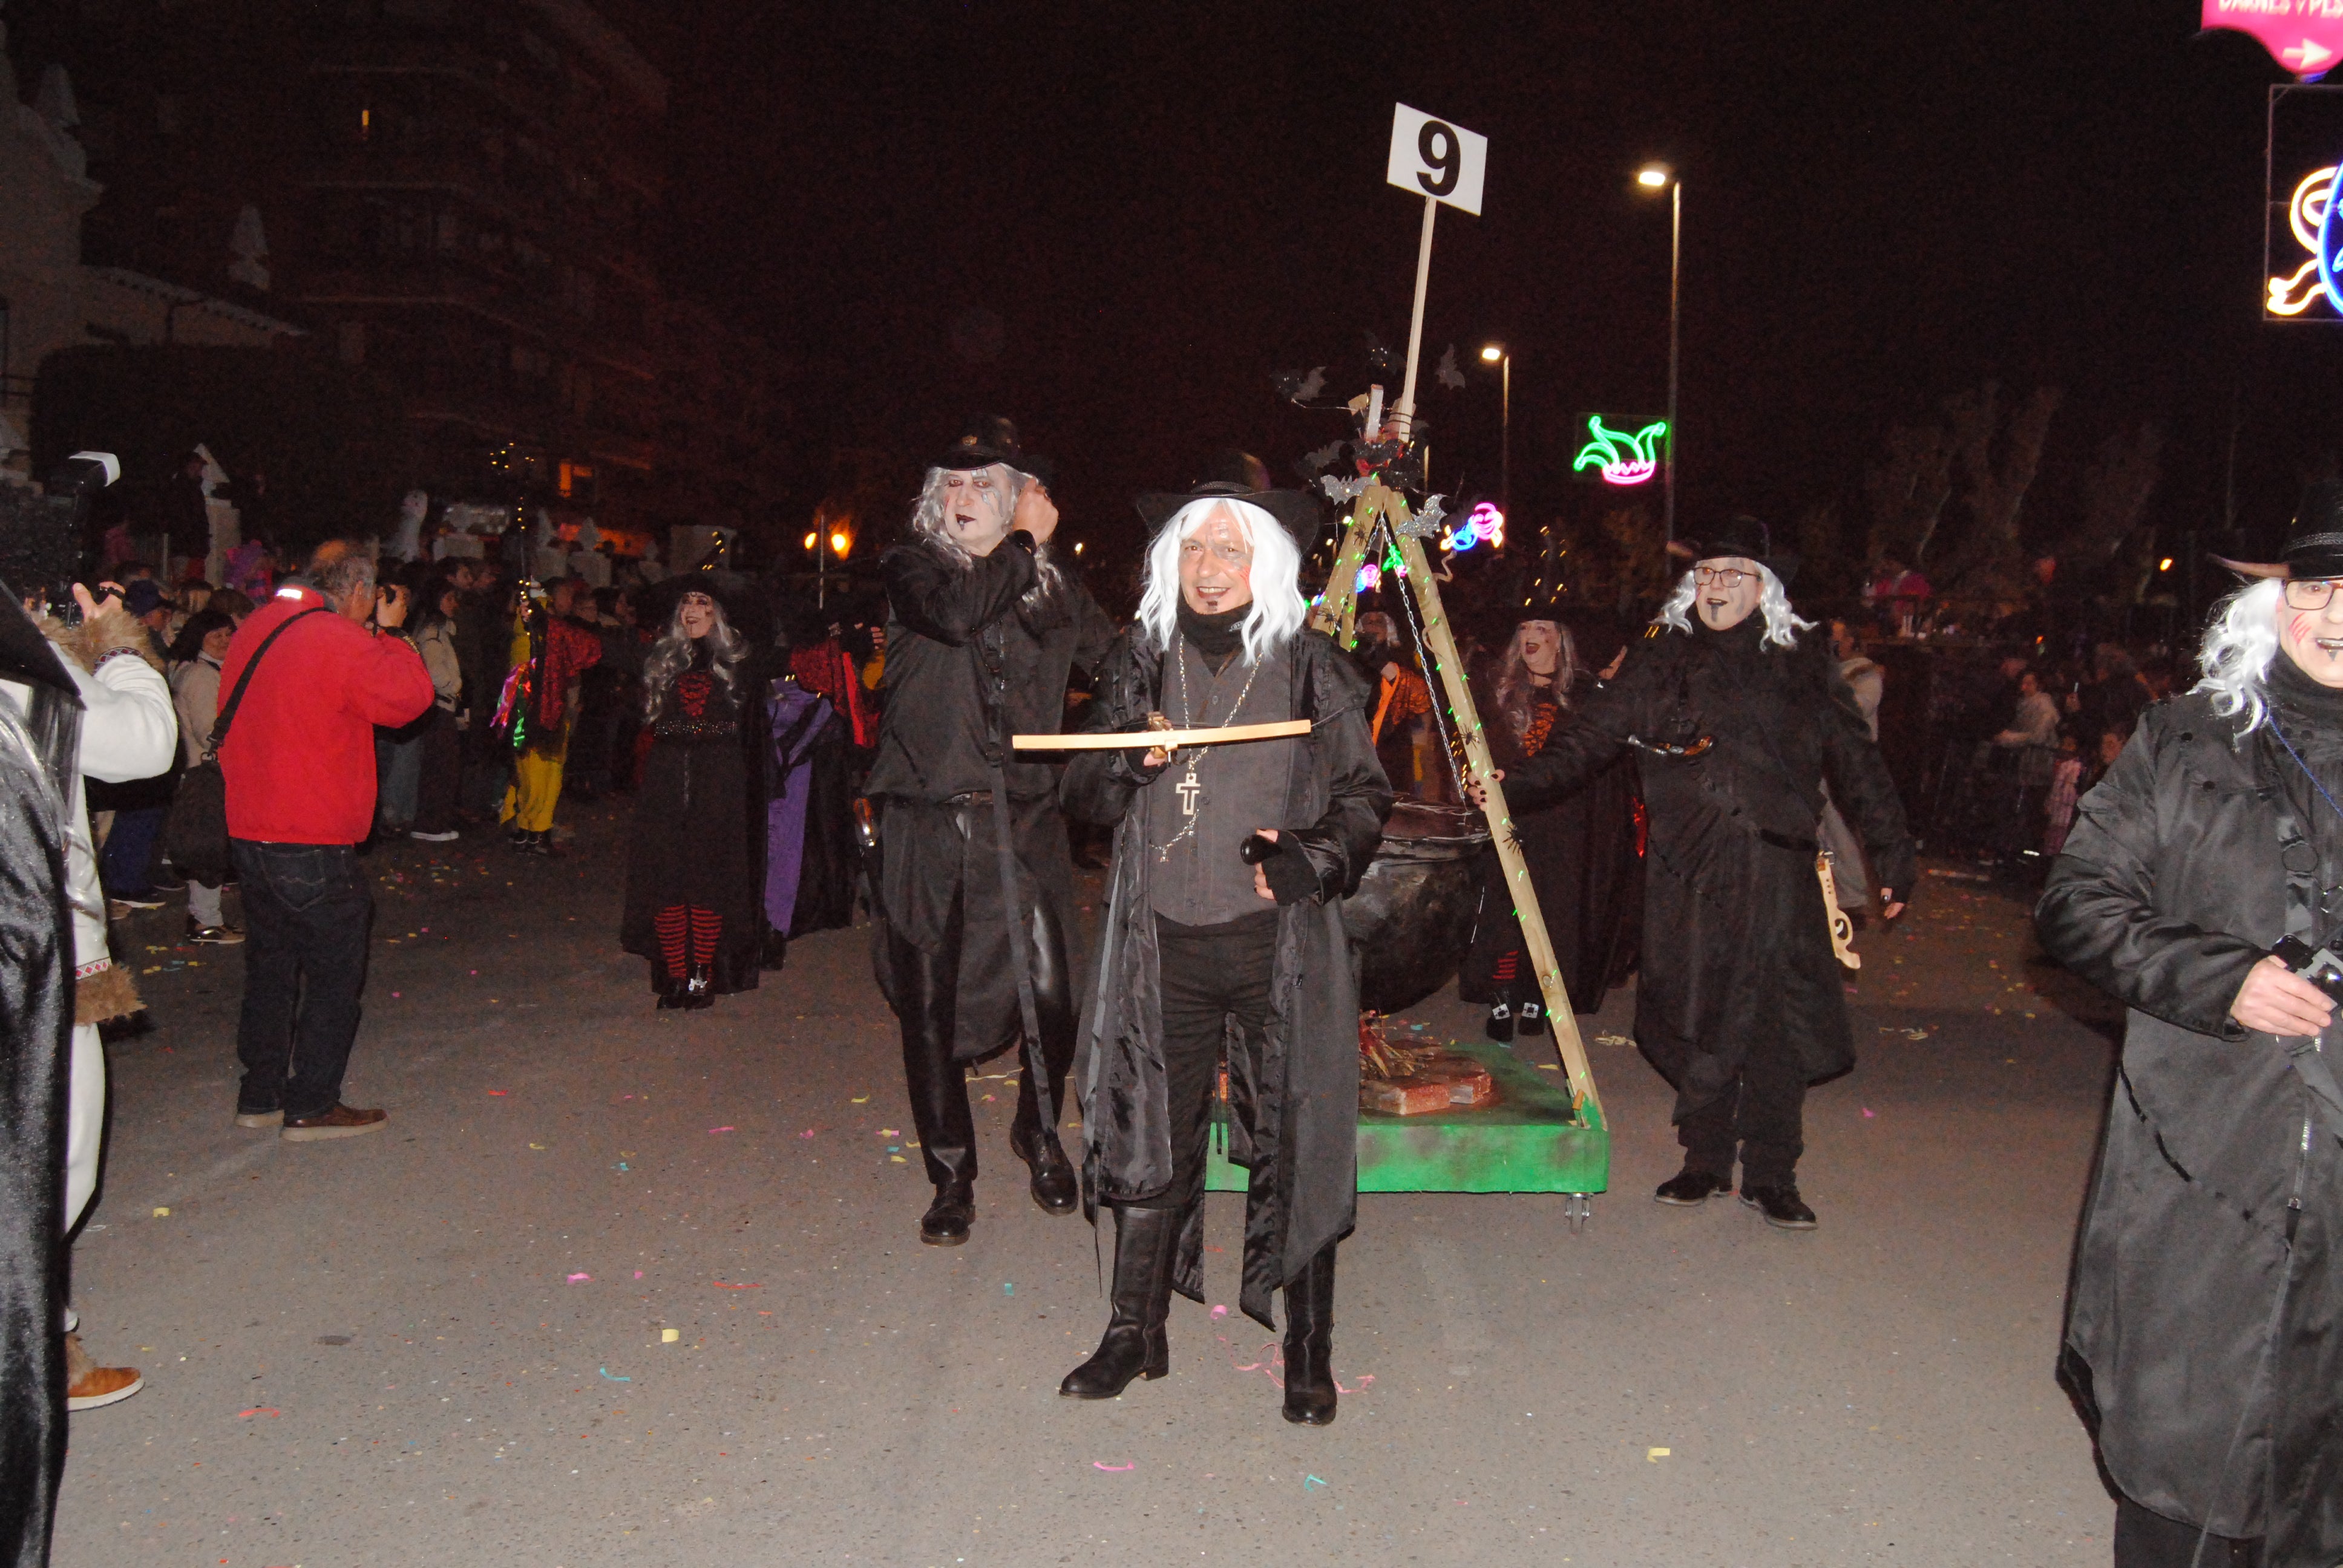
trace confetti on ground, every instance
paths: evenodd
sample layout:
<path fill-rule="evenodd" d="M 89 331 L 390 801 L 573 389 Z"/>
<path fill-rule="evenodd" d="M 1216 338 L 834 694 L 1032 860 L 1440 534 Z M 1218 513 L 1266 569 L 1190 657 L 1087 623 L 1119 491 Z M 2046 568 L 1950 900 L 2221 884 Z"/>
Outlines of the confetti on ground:
<path fill-rule="evenodd" d="M 256 1416 L 274 1418 L 281 1416 L 281 1412 L 278 1409 L 271 1407 L 256 1407 L 238 1412 L 238 1419 L 249 1419 Z"/>
<path fill-rule="evenodd" d="M 644 1271 L 640 1270 L 636 1270 L 633 1276 L 637 1281 L 645 1278 Z"/>
<path fill-rule="evenodd" d="M 598 1369 L 601 1376 L 606 1379 L 617 1382 L 628 1382 L 632 1381 L 630 1376 L 621 1376 L 610 1373 L 605 1366 Z"/>
<path fill-rule="evenodd" d="M 166 1206 L 157 1206 L 153 1209 L 153 1217 L 168 1217 L 171 1213 L 171 1209 Z"/>
<path fill-rule="evenodd" d="M 1130 1472 L 1135 1469 L 1135 1462 L 1118 1465 L 1111 1465 L 1100 1461 L 1093 1461 L 1094 1468 L 1103 1472 L 1113 1473 Z"/>
<path fill-rule="evenodd" d="M 1211 1311 L 1211 1317 L 1216 1321 L 1226 1317 L 1229 1309 L 1223 1304 L 1213 1306 Z"/>
<path fill-rule="evenodd" d="M 1667 1447 L 1652 1447 L 1647 1450 L 1647 1462 L 1654 1462 L 1672 1455 L 1672 1450 Z"/>
<path fill-rule="evenodd" d="M 853 1098 L 850 1102 L 856 1104 L 867 1103 L 871 1097 L 868 1095 Z"/>
<path fill-rule="evenodd" d="M 1003 1286 L 1004 1295 L 1013 1296 L 1013 1282 L 1004 1282 Z"/>
<path fill-rule="evenodd" d="M 1870 1108 L 1865 1107 L 1861 1110 L 1862 1116 L 1866 1119 L 1875 1119 L 1876 1112 Z"/>
<path fill-rule="evenodd" d="M 1325 1481 L 1313 1475 L 1305 1475 L 1303 1482 L 1305 1493 L 1314 1487 L 1323 1489 L 1329 1484 Z"/>
<path fill-rule="evenodd" d="M 485 1091 L 491 1097 L 500 1097 L 508 1095 L 508 1091 L 500 1090 L 492 1090 Z"/>
<path fill-rule="evenodd" d="M 738 1290 L 754 1290 L 763 1288 L 761 1283 L 729 1283 L 720 1281 L 711 1282 L 717 1288 Z"/>
<path fill-rule="evenodd" d="M 567 1282 L 589 1282 L 591 1278 L 590 1274 L 584 1272 L 574 1272 L 567 1275 Z"/>
<path fill-rule="evenodd" d="M 1596 1035 L 1596 1043 L 1615 1046 L 1633 1046 L 1634 1042 L 1632 1037 L 1614 1032 L 1603 1032 Z"/>
<path fill-rule="evenodd" d="M 679 1330 L 669 1328 L 661 1330 L 661 1342 L 666 1343 L 677 1342 L 679 1339 Z"/>
<path fill-rule="evenodd" d="M 733 1132 L 737 1130 L 734 1126 L 729 1126 L 715 1127 L 709 1130 L 710 1135 Z"/>

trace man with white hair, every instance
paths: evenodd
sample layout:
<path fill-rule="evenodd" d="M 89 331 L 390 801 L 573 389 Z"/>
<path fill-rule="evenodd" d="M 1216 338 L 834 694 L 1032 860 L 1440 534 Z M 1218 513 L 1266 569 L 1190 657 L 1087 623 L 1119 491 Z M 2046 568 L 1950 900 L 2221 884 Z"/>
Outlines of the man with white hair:
<path fill-rule="evenodd" d="M 1098 1401 L 1169 1372 L 1166 1324 L 1172 1290 L 1202 1302 L 1202 1200 L 1207 1134 L 1224 1063 L 1232 1111 L 1229 1158 L 1250 1171 L 1240 1306 L 1271 1327 L 1272 1294 L 1284 1291 L 1284 1418 L 1320 1426 L 1335 1419 L 1336 1390 L 1330 1366 L 1335 1251 L 1355 1221 L 1359 1000 L 1341 908 L 1365 872 L 1393 797 L 1368 733 L 1366 681 L 1327 637 L 1308 631 L 1297 569 L 1316 529 L 1315 504 L 1300 492 L 1266 490 L 1252 477 L 1208 482 L 1188 495 L 1141 498 L 1141 512 L 1158 524 L 1138 618 L 1107 658 L 1089 729 L 1126 732 L 1309 719 L 1308 736 L 1178 749 L 1081 752 L 1068 769 L 1063 794 L 1073 815 L 1117 828 L 1084 1089 L 1084 1191 L 1094 1223 L 1101 1203 L 1113 1210 L 1116 1241 L 1110 1323 L 1094 1355 L 1062 1380 L 1061 1395 Z"/>
<path fill-rule="evenodd" d="M 874 958 L 880 985 L 900 1021 L 911 1117 L 935 1198 L 920 1222 L 923 1243 L 958 1246 L 970 1233 L 978 1155 L 964 1068 L 1022 1039 L 1025 1050 L 1010 1148 L 1030 1166 L 1032 1199 L 1050 1214 L 1071 1214 L 1079 1189 L 1057 1132 L 1057 1109 L 1075 1048 L 1075 999 L 1066 956 L 1073 875 L 1065 822 L 1056 802 L 1059 765 L 1009 751 L 1010 736 L 1060 729 L 1071 669 L 1094 670 L 1113 630 L 1084 588 L 1053 561 L 1049 549 L 1059 515 L 1009 420 L 982 417 L 930 467 L 908 540 L 881 558 L 889 598 L 885 709 L 866 792 L 880 809 L 880 872 Z"/>
<path fill-rule="evenodd" d="M 2200 648 L 2201 681 L 2187 695 L 2155 704 L 2099 784 L 2086 795 L 2036 911 L 2036 930 L 2048 954 L 2127 1006 L 2125 1035 L 2076 1252 L 2059 1368 L 2117 1497 L 2111 1553 L 2117 1568 L 2249 1563 L 2319 1568 L 2343 1560 L 2343 1090 L 2334 1070 L 2338 947 L 2343 947 L 2343 483 L 2312 484 L 2274 562 L 2222 562 L 2251 580 L 2217 607 Z"/>
<path fill-rule="evenodd" d="M 1816 865 L 1824 787 L 1859 835 L 1880 880 L 1885 918 L 1897 917 L 1916 874 L 1915 850 L 1894 783 L 1825 641 L 1791 610 L 1784 587 L 1795 561 L 1774 558 L 1764 523 L 1735 517 L 1698 541 L 1673 547 L 1694 562 L 1621 669 L 1579 705 L 1574 723 L 1503 778 L 1511 807 L 1524 810 L 1579 787 L 1624 751 L 1635 755 L 1647 813 L 1646 893 L 1634 1033 L 1639 1049 L 1679 1091 L 1674 1113 L 1686 1165 L 1654 1194 L 1662 1203 L 1694 1206 L 1731 1189 L 1738 1153 L 1742 1200 L 1778 1229 L 1808 1230 L 1817 1221 L 1795 1186 L 1806 1086 L 1851 1070 L 1854 1047 Z"/>

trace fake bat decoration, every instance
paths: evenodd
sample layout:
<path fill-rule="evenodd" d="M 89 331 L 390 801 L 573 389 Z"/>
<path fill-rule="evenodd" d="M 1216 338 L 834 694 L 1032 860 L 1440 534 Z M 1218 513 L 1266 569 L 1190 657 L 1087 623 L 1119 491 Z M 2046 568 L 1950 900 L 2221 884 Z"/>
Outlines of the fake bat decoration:
<path fill-rule="evenodd" d="M 1466 385 L 1466 379 L 1458 365 L 1455 347 L 1452 342 L 1443 351 L 1435 369 L 1435 377 L 1441 386 L 1451 390 L 1463 389 Z"/>
<path fill-rule="evenodd" d="M 1325 385 L 1324 366 L 1319 366 L 1306 372 L 1275 373 L 1272 378 L 1279 395 L 1292 403 L 1306 406 L 1322 393 Z"/>

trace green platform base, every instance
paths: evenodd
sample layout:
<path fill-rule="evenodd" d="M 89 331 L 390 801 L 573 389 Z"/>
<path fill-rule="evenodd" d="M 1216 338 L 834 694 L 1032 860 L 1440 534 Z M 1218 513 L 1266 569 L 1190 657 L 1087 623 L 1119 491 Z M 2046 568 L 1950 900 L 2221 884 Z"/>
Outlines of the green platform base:
<path fill-rule="evenodd" d="M 1539 1070 L 1532 1063 L 1553 1057 L 1552 1042 L 1539 1039 L 1517 1048 L 1529 1060 L 1493 1044 L 1458 1042 L 1451 1047 L 1487 1066 L 1499 1087 L 1499 1102 L 1486 1111 L 1461 1110 L 1404 1117 L 1362 1111 L 1358 1134 L 1359 1189 L 1362 1192 L 1436 1191 L 1598 1193 L 1607 1190 L 1609 1139 L 1599 1112 L 1589 1111 L 1590 1126 L 1572 1123 L 1565 1080 L 1561 1073 Z M 1208 1153 L 1207 1189 L 1217 1191 L 1246 1191 L 1250 1173 L 1226 1161 L 1224 1133 L 1215 1127 Z"/>

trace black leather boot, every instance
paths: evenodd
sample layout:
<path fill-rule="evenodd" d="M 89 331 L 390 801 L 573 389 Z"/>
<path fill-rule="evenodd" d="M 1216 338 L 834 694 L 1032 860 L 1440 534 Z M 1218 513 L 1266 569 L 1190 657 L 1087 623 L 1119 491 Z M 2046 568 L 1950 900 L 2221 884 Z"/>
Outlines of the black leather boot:
<path fill-rule="evenodd" d="M 1283 1417 L 1290 1422 L 1322 1426 L 1331 1424 L 1336 1417 L 1337 1390 L 1331 1371 L 1332 1310 L 1337 1243 L 1329 1242 L 1284 1289 L 1287 1320 L 1283 1343 L 1284 1372 Z"/>
<path fill-rule="evenodd" d="M 1055 1131 L 1044 1131 L 1031 1124 L 1013 1124 L 1011 1134 L 1011 1151 L 1028 1164 L 1031 1171 L 1030 1192 L 1035 1203 L 1049 1214 L 1060 1216 L 1071 1214 L 1079 1205 L 1080 1189 L 1076 1173 Z"/>
<path fill-rule="evenodd" d="M 972 1182 L 965 1178 L 957 1177 L 937 1185 L 935 1197 L 920 1223 L 920 1239 L 925 1245 L 955 1246 L 966 1242 L 973 1219 Z"/>
<path fill-rule="evenodd" d="M 1158 1379 L 1169 1373 L 1166 1326 L 1170 1299 L 1172 1248 L 1179 1230 L 1180 1211 L 1115 1206 L 1116 1245 L 1110 1322 L 1095 1353 L 1061 1381 L 1061 1396 L 1091 1400 L 1116 1398 L 1134 1378 Z"/>
<path fill-rule="evenodd" d="M 679 1009 L 686 1005 L 686 982 L 676 977 L 663 972 L 659 975 L 659 992 L 657 1009 L 661 1010 Z"/>
<path fill-rule="evenodd" d="M 688 1010 L 695 1010 L 711 1008 L 714 1002 L 710 965 L 696 962 L 691 967 L 686 982 L 684 998 L 679 1005 Z"/>

